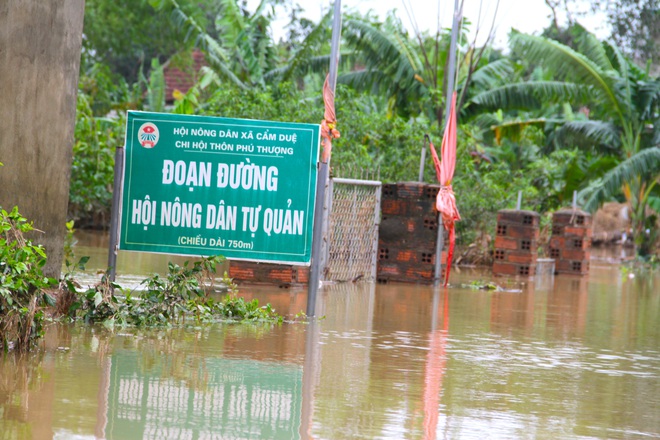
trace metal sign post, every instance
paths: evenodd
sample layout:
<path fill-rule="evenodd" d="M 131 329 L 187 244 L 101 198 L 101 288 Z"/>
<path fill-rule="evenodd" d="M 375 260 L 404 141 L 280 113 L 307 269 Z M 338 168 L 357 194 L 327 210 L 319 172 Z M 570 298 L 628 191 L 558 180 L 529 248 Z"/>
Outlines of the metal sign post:
<path fill-rule="evenodd" d="M 108 274 L 110 281 L 114 282 L 116 277 L 116 271 L 118 244 L 119 222 L 121 210 L 121 190 L 123 183 L 123 174 L 125 154 L 125 146 L 116 147 L 115 158 L 114 172 L 113 195 L 111 213 L 111 220 L 109 241 L 108 264 Z"/>

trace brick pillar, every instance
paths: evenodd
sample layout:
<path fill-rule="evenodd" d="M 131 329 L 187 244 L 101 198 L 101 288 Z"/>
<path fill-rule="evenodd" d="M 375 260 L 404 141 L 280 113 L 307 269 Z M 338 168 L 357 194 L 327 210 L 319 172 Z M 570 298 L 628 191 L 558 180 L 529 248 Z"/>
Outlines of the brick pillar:
<path fill-rule="evenodd" d="M 589 267 L 592 231 L 592 218 L 590 214 L 578 209 L 563 209 L 553 213 L 552 226 L 552 233 L 549 247 L 550 257 L 556 260 L 555 267 L 555 274 L 567 274 L 586 275 L 589 271 Z"/>
<path fill-rule="evenodd" d="M 383 184 L 381 203 L 381 221 L 379 232 L 377 282 L 386 284 L 388 281 L 433 284 L 438 222 L 438 214 L 435 208 L 435 200 L 440 187 L 419 182 Z M 446 252 L 447 246 L 445 242 L 441 263 L 446 264 Z"/>
<path fill-rule="evenodd" d="M 538 213 L 532 211 L 516 210 L 503 210 L 498 212 L 497 229 L 496 233 L 493 269 L 493 275 L 526 276 L 534 276 L 536 271 L 540 217 Z"/>

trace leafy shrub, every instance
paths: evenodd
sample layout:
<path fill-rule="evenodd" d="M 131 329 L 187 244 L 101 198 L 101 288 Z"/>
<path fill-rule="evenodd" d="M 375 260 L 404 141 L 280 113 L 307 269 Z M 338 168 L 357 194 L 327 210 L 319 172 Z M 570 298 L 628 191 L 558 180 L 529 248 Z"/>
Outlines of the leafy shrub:
<path fill-rule="evenodd" d="M 42 246 L 34 244 L 23 235 L 33 230 L 33 226 L 18 211 L 15 206 L 10 213 L 0 208 L 0 344 L 6 352 L 11 348 L 21 351 L 28 351 L 44 333 L 44 305 L 54 305 L 54 300 L 46 291 L 56 284 L 56 280 L 44 276 L 42 270 L 47 258 Z"/>
<path fill-rule="evenodd" d="M 432 129 L 424 121 L 406 120 L 396 116 L 390 117 L 384 112 L 377 110 L 372 97 L 358 93 L 344 85 L 338 85 L 336 105 L 338 128 L 342 136 L 333 142 L 332 167 L 341 172 L 350 169 L 365 170 L 373 172 L 379 171 L 382 181 L 391 182 L 417 180 L 419 168 L 420 153 L 424 134 Z M 296 88 L 293 84 L 287 83 L 265 90 L 241 90 L 228 86 L 224 86 L 211 95 L 205 103 L 197 105 L 196 112 L 217 116 L 319 124 L 323 118 L 324 106 L 321 96 L 311 97 Z"/>
<path fill-rule="evenodd" d="M 215 301 L 211 295 L 214 290 L 216 268 L 218 263 L 223 261 L 224 257 L 214 256 L 191 263 L 187 262 L 182 266 L 171 263 L 168 266 L 168 274 L 164 278 L 157 274 L 143 281 L 144 289 L 134 296 L 132 292 L 124 290 L 117 284 L 110 281 L 106 273 L 97 285 L 78 293 L 76 285 L 72 277 L 66 276 L 62 287 L 69 295 L 73 291 L 78 300 L 70 301 L 68 309 L 61 310 L 62 315 L 74 318 L 79 317 L 88 323 L 101 323 L 109 325 L 151 326 L 171 326 L 177 324 L 210 322 L 224 319 L 248 321 L 281 322 L 283 318 L 275 312 L 270 305 L 259 306 L 258 300 L 247 301 L 237 296 L 237 287 L 225 273 L 221 284 L 229 291 L 223 301 Z M 86 262 L 82 258 L 75 267 L 79 267 Z"/>
<path fill-rule="evenodd" d="M 80 227 L 92 226 L 96 227 L 109 225 L 114 177 L 114 156 L 116 147 L 123 145 L 125 124 L 124 114 L 120 113 L 116 118 L 100 117 L 94 116 L 90 104 L 90 100 L 86 95 L 79 93 L 78 98 L 77 117 L 69 195 L 69 218 L 75 220 Z"/>

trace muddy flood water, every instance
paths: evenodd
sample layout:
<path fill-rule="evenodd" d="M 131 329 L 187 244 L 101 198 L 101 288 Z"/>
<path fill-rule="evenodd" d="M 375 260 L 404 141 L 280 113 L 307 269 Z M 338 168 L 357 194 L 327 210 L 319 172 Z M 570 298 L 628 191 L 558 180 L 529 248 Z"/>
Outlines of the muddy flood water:
<path fill-rule="evenodd" d="M 660 439 L 660 275 L 639 273 L 632 277 L 609 255 L 594 252 L 588 277 L 551 276 L 507 282 L 484 269 L 454 270 L 448 288 L 400 284 L 345 283 L 323 286 L 317 301 L 317 320 L 310 323 L 286 322 L 280 325 L 216 324 L 199 328 L 143 330 L 50 324 L 42 350 L 26 356 L 0 355 L 0 439 L 512 439 Z M 291 320 L 306 308 L 307 292 L 302 288 L 241 287 L 240 294 L 269 304 Z M 134 284 L 156 270 L 164 272 L 171 257 L 120 253 L 118 269 L 120 285 Z M 75 248 L 77 255 L 91 255 L 89 278 L 107 263 L 107 249 L 96 238 L 83 236 Z M 488 291 L 470 287 L 490 280 L 512 290 Z"/>

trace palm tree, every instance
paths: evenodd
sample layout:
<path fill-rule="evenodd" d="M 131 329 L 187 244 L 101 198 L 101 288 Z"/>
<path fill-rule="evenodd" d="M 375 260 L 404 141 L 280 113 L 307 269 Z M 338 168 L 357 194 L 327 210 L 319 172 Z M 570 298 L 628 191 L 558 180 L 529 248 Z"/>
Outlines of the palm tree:
<path fill-rule="evenodd" d="M 389 15 L 382 24 L 363 18 L 353 18 L 346 21 L 343 27 L 343 35 L 346 45 L 353 51 L 342 55 L 349 58 L 352 65 L 350 71 L 339 76 L 338 80 L 362 91 L 367 91 L 386 98 L 389 112 L 412 118 L 424 113 L 430 121 L 437 121 L 439 126 L 443 126 L 446 94 L 445 70 L 450 48 L 450 34 L 439 30 L 432 36 L 417 32 L 412 39 L 395 15 Z M 489 86 L 510 74 L 511 66 L 507 59 L 492 57 L 487 43 L 480 48 L 476 48 L 476 39 L 471 42 L 467 39 L 468 20 L 464 20 L 462 27 L 463 31 L 459 38 L 464 43 L 458 57 L 456 86 L 458 93 L 457 113 L 460 113 L 468 98 L 474 91 Z"/>
<path fill-rule="evenodd" d="M 220 78 L 242 89 L 265 86 L 265 73 L 277 67 L 278 58 L 275 46 L 267 32 L 273 17 L 268 7 L 272 4 L 273 0 L 262 0 L 254 13 L 250 14 L 240 6 L 237 0 L 219 0 L 219 11 L 215 21 L 218 37 L 212 36 L 190 15 L 185 12 L 177 0 L 151 0 L 158 8 L 168 3 L 173 9 L 173 17 L 176 24 L 186 32 L 187 37 L 196 37 L 198 46 L 202 48 L 211 67 Z"/>
<path fill-rule="evenodd" d="M 654 243 L 647 230 L 655 231 L 656 225 L 648 221 L 656 217 L 649 215 L 648 209 L 654 207 L 657 214 L 660 205 L 656 186 L 660 177 L 660 79 L 652 77 L 623 56 L 619 49 L 602 41 L 579 27 L 575 49 L 543 37 L 514 33 L 511 42 L 512 51 L 531 64 L 541 66 L 554 74 L 554 78 L 514 83 L 488 91 L 473 97 L 470 103 L 482 109 L 524 109 L 529 110 L 547 108 L 547 102 L 568 103 L 576 107 L 584 106 L 588 119 L 565 121 L 559 115 L 553 122 L 560 125 L 555 142 L 561 147 L 571 147 L 575 144 L 587 146 L 599 152 L 614 155 L 619 162 L 601 176 L 593 176 L 589 185 L 580 193 L 584 208 L 594 212 L 604 201 L 622 195 L 629 205 L 632 213 L 632 233 L 640 256 L 648 255 Z"/>
<path fill-rule="evenodd" d="M 217 35 L 211 35 L 200 25 L 194 17 L 186 13 L 176 0 L 150 0 L 160 8 L 165 3 L 172 7 L 174 20 L 188 35 L 196 38 L 196 43 L 205 53 L 210 65 L 211 72 L 207 71 L 205 82 L 212 82 L 218 84 L 225 81 L 244 90 L 264 88 L 268 85 L 282 82 L 295 81 L 300 88 L 304 88 L 304 77 L 309 74 L 318 74 L 318 87 L 322 86 L 329 61 L 329 55 L 318 55 L 319 52 L 329 52 L 327 45 L 333 11 L 331 7 L 316 25 L 306 24 L 302 37 L 297 35 L 296 44 L 285 45 L 276 45 L 268 31 L 274 17 L 272 8 L 280 2 L 276 0 L 261 0 L 253 14 L 242 6 L 238 0 L 219 0 L 219 11 L 215 21 Z M 291 19 L 293 24 L 297 20 L 294 13 Z"/>
<path fill-rule="evenodd" d="M 375 95 L 380 95 L 386 98 L 389 111 L 407 116 L 419 114 L 422 110 L 422 99 L 428 95 L 432 82 L 428 77 L 424 78 L 424 65 L 409 37 L 404 31 L 400 22 L 390 15 L 384 23 L 373 23 L 363 19 L 349 19 L 344 24 L 342 33 L 347 45 L 354 52 L 343 55 L 352 59 L 353 66 L 350 71 L 339 76 L 338 81 L 346 84 L 358 90 L 368 91 Z"/>

